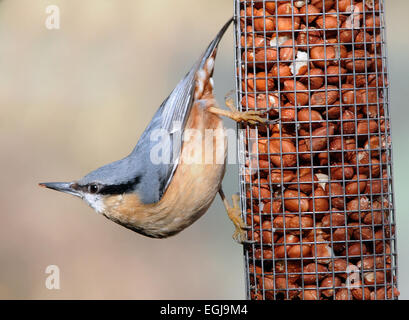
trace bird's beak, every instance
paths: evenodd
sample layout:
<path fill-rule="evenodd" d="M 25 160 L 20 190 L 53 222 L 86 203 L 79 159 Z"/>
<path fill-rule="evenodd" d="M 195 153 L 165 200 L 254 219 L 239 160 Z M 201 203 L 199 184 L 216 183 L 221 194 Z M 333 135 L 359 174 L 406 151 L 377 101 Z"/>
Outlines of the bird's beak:
<path fill-rule="evenodd" d="M 79 192 L 73 188 L 72 187 L 73 183 L 69 182 L 49 182 L 45 183 L 39 183 L 39 186 L 46 188 L 52 189 L 58 191 L 74 195 L 74 196 L 81 197 L 81 196 L 80 192 Z"/>

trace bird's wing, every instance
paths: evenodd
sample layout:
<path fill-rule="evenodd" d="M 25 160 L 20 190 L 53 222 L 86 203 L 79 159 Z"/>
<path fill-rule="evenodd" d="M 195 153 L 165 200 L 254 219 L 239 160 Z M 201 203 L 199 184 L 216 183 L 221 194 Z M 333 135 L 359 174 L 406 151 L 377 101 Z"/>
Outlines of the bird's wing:
<path fill-rule="evenodd" d="M 222 28 L 203 54 L 187 74 L 178 84 L 168 97 L 162 104 L 142 136 L 138 144 L 150 145 L 145 140 L 149 139 L 148 135 L 155 129 L 165 130 L 170 135 L 170 139 L 162 140 L 162 149 L 170 152 L 170 162 L 161 164 L 159 169 L 160 183 L 160 196 L 162 196 L 168 187 L 178 165 L 182 147 L 183 131 L 190 113 L 193 103 L 194 105 L 197 74 L 205 65 L 209 57 L 215 56 L 218 45 L 225 32 L 233 20 L 231 18 Z"/>
<path fill-rule="evenodd" d="M 195 93 L 197 74 L 204 66 L 209 57 L 215 57 L 218 45 L 225 32 L 233 20 L 232 17 L 221 29 L 203 54 L 185 77 L 177 86 L 162 106 L 163 110 L 162 117 L 162 128 L 165 128 L 171 135 L 172 153 L 171 157 L 172 161 L 166 171 L 163 188 L 161 191 L 161 195 L 165 192 L 173 177 L 178 165 L 182 146 L 183 131 L 190 113 L 195 97 Z M 213 71 L 213 65 L 212 67 L 211 74 Z"/>

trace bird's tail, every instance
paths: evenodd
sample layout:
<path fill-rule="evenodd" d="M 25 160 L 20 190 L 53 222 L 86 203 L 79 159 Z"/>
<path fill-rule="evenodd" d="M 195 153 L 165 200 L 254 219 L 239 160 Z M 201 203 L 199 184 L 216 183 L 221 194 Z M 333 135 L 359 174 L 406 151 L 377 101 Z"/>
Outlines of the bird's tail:
<path fill-rule="evenodd" d="M 232 19 L 229 19 L 218 33 L 211 43 L 209 45 L 204 54 L 202 55 L 199 68 L 203 68 L 203 67 L 206 63 L 207 59 L 211 57 L 215 58 L 217 52 L 217 48 L 223 36 L 230 25 L 233 22 L 234 18 L 230 18 Z"/>
<path fill-rule="evenodd" d="M 204 53 L 198 61 L 198 65 L 196 71 L 196 83 L 195 98 L 198 99 L 200 98 L 207 83 L 212 76 L 213 75 L 215 60 L 219 43 L 228 28 L 234 19 L 229 19 L 209 45 Z"/>

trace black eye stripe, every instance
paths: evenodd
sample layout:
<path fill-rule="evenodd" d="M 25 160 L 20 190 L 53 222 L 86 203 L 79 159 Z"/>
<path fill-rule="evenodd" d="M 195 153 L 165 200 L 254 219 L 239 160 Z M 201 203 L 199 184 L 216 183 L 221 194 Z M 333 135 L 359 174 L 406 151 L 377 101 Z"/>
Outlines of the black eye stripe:
<path fill-rule="evenodd" d="M 136 178 L 126 183 L 115 185 L 113 185 L 101 186 L 99 191 L 97 192 L 100 194 L 109 194 L 113 195 L 126 193 L 133 190 L 135 187 L 140 181 L 140 177 L 136 177 Z"/>
<path fill-rule="evenodd" d="M 96 194 L 103 194 L 101 195 L 111 194 L 113 195 L 122 194 L 133 190 L 138 183 L 139 185 L 140 179 L 139 175 L 137 177 L 125 183 L 114 185 L 102 185 L 97 183 L 93 183 L 85 185 L 73 184 L 71 186 L 73 189 L 89 193 Z"/>

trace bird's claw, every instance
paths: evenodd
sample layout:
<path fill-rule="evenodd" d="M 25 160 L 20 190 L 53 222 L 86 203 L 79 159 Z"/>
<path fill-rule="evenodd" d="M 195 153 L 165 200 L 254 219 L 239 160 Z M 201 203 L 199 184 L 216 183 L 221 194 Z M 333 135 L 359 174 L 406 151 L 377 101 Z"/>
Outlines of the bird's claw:
<path fill-rule="evenodd" d="M 268 120 L 268 124 L 276 124 L 280 122 L 280 119 L 270 119 L 272 120 Z"/>
<path fill-rule="evenodd" d="M 265 110 L 260 110 L 240 111 L 236 110 L 234 102 L 234 96 L 235 92 L 232 90 L 227 93 L 225 97 L 225 102 L 226 106 L 230 109 L 229 117 L 237 122 L 245 122 L 252 125 L 263 124 L 274 124 L 278 122 L 278 120 L 269 120 L 264 117 L 274 108 L 270 107 Z"/>
<path fill-rule="evenodd" d="M 235 227 L 235 231 L 232 236 L 235 241 L 241 244 L 242 243 L 246 240 L 246 231 L 244 230 L 245 226 L 245 224 L 241 217 L 241 212 L 239 204 L 240 197 L 236 194 L 232 196 L 233 203 L 233 207 L 228 209 L 228 215 Z"/>
<path fill-rule="evenodd" d="M 245 122 L 252 125 L 261 124 L 266 124 L 270 121 L 268 119 L 261 117 L 266 114 L 266 111 L 246 111 L 242 112 L 238 111 L 234 111 L 232 115 L 233 119 L 237 122 Z"/>

